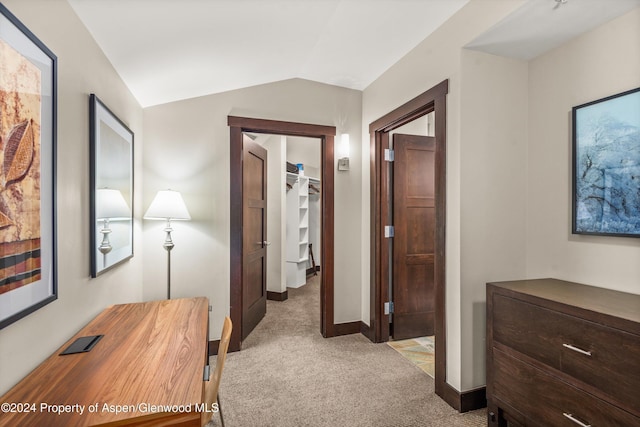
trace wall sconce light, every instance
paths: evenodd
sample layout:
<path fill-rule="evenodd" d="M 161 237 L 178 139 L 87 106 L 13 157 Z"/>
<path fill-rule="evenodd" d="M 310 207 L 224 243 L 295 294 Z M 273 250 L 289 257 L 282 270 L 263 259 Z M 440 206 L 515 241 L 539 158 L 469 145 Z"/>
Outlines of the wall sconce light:
<path fill-rule="evenodd" d="M 162 220 L 166 220 L 166 226 L 164 230 L 167 234 L 163 246 L 167 252 L 168 257 L 167 276 L 167 299 L 171 299 L 171 260 L 170 255 L 174 245 L 171 236 L 172 229 L 171 226 L 171 220 L 190 220 L 191 218 L 181 195 L 179 192 L 170 190 L 160 190 L 156 195 L 144 216 L 144 219 Z"/>
<path fill-rule="evenodd" d="M 106 188 L 97 189 L 96 198 L 97 203 L 96 208 L 96 217 L 98 222 L 103 221 L 103 227 L 100 231 L 103 237 L 98 249 L 104 256 L 113 250 L 109 239 L 109 235 L 112 231 L 109 226 L 110 221 L 125 220 L 129 220 L 131 215 L 129 207 L 122 194 L 119 190 Z"/>
<path fill-rule="evenodd" d="M 338 171 L 349 171 L 349 160 L 350 150 L 349 133 L 343 133 L 340 137 L 340 143 L 338 151 L 339 158 L 338 163 Z"/>

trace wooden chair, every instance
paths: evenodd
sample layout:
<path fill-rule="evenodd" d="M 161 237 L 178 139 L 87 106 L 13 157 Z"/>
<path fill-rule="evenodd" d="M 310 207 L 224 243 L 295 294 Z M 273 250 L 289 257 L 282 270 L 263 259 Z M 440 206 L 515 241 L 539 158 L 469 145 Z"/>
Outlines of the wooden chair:
<path fill-rule="evenodd" d="M 229 317 L 225 317 L 215 367 L 213 373 L 205 383 L 204 403 L 209 411 L 212 408 L 214 403 L 217 403 L 222 426 L 224 426 L 224 422 L 218 393 L 219 389 L 221 376 L 224 365 L 232 331 L 232 322 Z M 213 412 L 202 411 L 201 416 L 201 426 L 206 427 L 213 418 Z"/>

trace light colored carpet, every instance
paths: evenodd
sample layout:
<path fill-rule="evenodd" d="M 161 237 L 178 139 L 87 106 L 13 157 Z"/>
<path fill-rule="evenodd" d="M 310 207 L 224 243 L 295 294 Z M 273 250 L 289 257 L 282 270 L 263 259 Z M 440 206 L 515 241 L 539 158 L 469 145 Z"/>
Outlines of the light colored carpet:
<path fill-rule="evenodd" d="M 386 344 L 374 344 L 360 334 L 324 339 L 319 332 L 319 278 L 315 277 L 306 285 L 297 289 L 289 289 L 289 300 L 282 302 L 267 301 L 267 315 L 244 342 L 242 351 L 228 354 L 223 374 L 220 394 L 226 427 L 347 426 L 351 427 L 422 426 L 474 427 L 486 425 L 486 410 L 459 414 L 434 394 L 434 381 Z"/>

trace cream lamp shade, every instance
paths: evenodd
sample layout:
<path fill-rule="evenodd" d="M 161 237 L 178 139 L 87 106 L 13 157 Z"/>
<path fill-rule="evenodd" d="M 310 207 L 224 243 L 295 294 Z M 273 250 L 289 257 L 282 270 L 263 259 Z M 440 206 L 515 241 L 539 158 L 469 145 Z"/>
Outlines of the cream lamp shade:
<path fill-rule="evenodd" d="M 131 219 L 131 212 L 129 207 L 122 194 L 119 190 L 106 188 L 102 188 L 97 190 L 96 196 L 97 200 L 96 210 L 96 218 L 100 220 L 124 220 Z"/>
<path fill-rule="evenodd" d="M 159 190 L 146 212 L 144 216 L 145 219 L 172 220 L 190 220 L 191 218 L 183 199 L 181 195 L 178 191 L 168 190 Z"/>

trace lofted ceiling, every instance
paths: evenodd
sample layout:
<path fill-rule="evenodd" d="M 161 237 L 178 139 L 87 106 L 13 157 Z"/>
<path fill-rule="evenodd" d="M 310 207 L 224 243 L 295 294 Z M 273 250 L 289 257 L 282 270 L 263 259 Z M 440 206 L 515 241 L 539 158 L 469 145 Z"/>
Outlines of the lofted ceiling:
<path fill-rule="evenodd" d="M 465 4 L 467 0 L 68 0 L 75 11 L 134 95 L 143 107 L 292 78 L 301 78 L 344 87 L 362 90 L 425 38 Z"/>
<path fill-rule="evenodd" d="M 140 104 L 144 107 L 293 78 L 300 78 L 360 90 L 365 88 L 466 4 L 468 0 L 69 0 L 68 1 Z M 494 54 L 528 60 L 640 5 L 640 0 L 501 0 L 523 4 L 520 8 L 471 42 L 466 47 Z"/>

